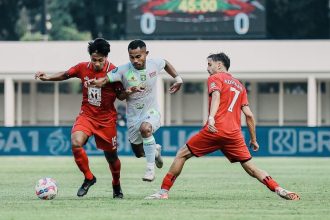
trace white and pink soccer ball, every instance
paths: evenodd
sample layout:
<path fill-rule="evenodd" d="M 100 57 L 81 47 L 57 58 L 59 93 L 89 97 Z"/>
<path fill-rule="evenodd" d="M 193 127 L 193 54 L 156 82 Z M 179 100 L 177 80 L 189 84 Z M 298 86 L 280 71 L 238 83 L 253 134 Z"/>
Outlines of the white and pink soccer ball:
<path fill-rule="evenodd" d="M 39 198 L 45 200 L 51 200 L 55 198 L 58 192 L 58 189 L 56 181 L 54 179 L 47 177 L 39 180 L 38 181 L 36 184 L 35 188 L 35 192 L 38 197 Z"/>

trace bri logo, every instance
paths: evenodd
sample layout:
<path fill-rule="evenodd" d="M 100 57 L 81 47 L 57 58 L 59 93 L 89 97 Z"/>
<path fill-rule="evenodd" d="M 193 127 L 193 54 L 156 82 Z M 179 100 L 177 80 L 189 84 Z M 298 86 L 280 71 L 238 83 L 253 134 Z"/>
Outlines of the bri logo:
<path fill-rule="evenodd" d="M 270 129 L 268 134 L 269 146 L 269 152 L 274 155 L 304 155 L 311 154 L 316 155 L 322 154 L 325 156 L 330 156 L 330 132 L 327 130 L 291 129 L 293 128 L 278 128 L 274 129 Z"/>
<path fill-rule="evenodd" d="M 293 129 L 271 129 L 269 132 L 269 142 L 270 140 L 269 148 L 269 152 L 272 154 L 293 154 L 297 152 L 297 135 L 295 130 Z"/>

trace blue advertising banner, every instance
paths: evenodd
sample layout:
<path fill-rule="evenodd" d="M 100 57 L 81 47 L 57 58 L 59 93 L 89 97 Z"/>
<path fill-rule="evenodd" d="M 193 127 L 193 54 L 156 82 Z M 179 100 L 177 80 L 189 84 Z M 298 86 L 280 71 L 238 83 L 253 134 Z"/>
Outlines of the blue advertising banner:
<path fill-rule="evenodd" d="M 320 157 L 330 157 L 330 127 L 257 127 L 257 133 L 258 142 L 260 146 L 260 150 L 256 152 L 251 151 L 253 156 L 297 156 Z M 71 127 L 0 127 L 0 156 L 13 155 L 21 156 L 28 155 L 72 155 L 71 150 L 70 137 Z M 157 142 L 163 146 L 162 153 L 165 156 L 174 156 L 179 147 L 183 146 L 188 139 L 199 131 L 200 127 L 190 126 L 174 126 L 172 127 L 163 127 L 158 130 L 155 135 Z M 124 127 L 118 127 L 118 133 L 117 138 L 119 146 L 118 151 L 120 156 L 126 155 L 133 156 L 128 138 L 127 129 Z M 89 155 L 103 155 L 102 151 L 98 150 L 95 145 L 94 139 L 92 136 L 84 147 Z M 243 134 L 248 144 L 249 137 L 247 128 L 243 128 Z M 218 152 L 211 155 L 222 155 Z"/>

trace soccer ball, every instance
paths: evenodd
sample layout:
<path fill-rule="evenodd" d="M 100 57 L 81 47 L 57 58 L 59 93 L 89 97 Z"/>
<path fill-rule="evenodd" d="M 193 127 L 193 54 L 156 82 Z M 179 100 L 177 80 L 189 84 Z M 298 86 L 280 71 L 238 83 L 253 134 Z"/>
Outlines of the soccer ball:
<path fill-rule="evenodd" d="M 55 198 L 58 192 L 58 189 L 56 181 L 54 179 L 47 177 L 39 180 L 38 181 L 36 184 L 35 188 L 35 192 L 38 197 L 39 198 L 45 200 L 51 200 Z"/>

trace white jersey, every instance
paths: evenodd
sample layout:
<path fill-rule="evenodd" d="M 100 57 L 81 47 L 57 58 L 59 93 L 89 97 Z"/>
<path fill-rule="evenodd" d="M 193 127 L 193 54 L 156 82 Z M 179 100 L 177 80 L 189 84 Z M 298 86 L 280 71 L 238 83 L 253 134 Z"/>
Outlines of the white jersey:
<path fill-rule="evenodd" d="M 155 110 L 159 113 L 159 108 L 157 100 L 157 78 L 160 71 L 164 69 L 165 65 L 165 59 L 146 59 L 146 68 L 142 70 L 135 69 L 133 65 L 129 63 L 119 66 L 107 74 L 109 78 L 110 82 L 114 82 L 118 81 L 122 82 L 125 89 L 129 87 L 142 85 L 145 86 L 144 91 L 135 93 L 129 96 L 126 101 L 127 103 L 127 119 L 128 127 L 139 121 L 149 112 Z"/>

